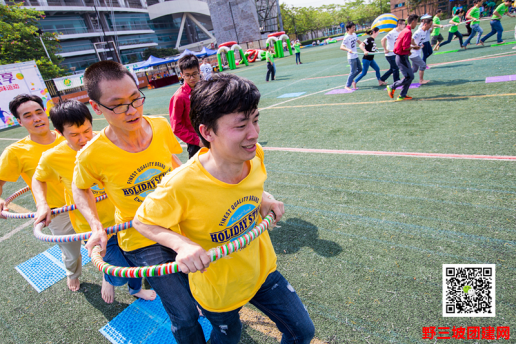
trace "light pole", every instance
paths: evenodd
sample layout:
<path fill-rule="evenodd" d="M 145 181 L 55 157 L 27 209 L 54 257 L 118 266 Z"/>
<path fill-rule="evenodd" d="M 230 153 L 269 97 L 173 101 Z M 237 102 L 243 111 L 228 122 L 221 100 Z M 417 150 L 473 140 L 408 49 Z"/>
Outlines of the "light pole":
<path fill-rule="evenodd" d="M 41 36 L 43 33 L 44 32 L 40 29 L 39 29 L 33 34 L 36 36 L 40 39 L 41 43 L 48 58 L 51 64 L 53 64 L 53 63 L 48 52 L 44 43 L 41 37 Z"/>
<path fill-rule="evenodd" d="M 234 27 L 235 32 L 237 39 L 237 43 L 239 43 L 238 33 L 236 27 L 234 19 L 233 14 L 231 3 L 233 2 L 229 1 L 228 3 L 230 8 L 230 11 Z"/>

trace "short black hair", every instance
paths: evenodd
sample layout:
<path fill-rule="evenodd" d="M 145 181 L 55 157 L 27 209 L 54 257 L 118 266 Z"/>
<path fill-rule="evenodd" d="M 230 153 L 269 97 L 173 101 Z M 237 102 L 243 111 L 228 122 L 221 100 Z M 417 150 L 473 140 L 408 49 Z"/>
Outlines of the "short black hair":
<path fill-rule="evenodd" d="M 432 19 L 428 18 L 424 19 L 422 19 L 422 23 L 425 24 L 432 23 L 433 21 Z"/>
<path fill-rule="evenodd" d="M 45 109 L 43 103 L 43 101 L 39 96 L 30 94 L 20 94 L 12 98 L 14 99 L 10 101 L 9 106 L 9 110 L 13 116 L 14 115 L 17 119 L 20 119 L 20 115 L 17 113 L 17 109 L 23 104 L 30 101 L 33 101 L 39 104 L 44 111 Z"/>
<path fill-rule="evenodd" d="M 137 87 L 136 81 L 133 76 L 129 71 L 129 70 L 119 63 L 114 61 L 101 61 L 92 65 L 85 70 L 84 77 L 84 82 L 89 98 L 97 102 L 98 102 L 101 96 L 99 84 L 100 82 L 105 80 L 110 81 L 117 81 L 123 79 L 126 75 L 130 77 Z"/>
<path fill-rule="evenodd" d="M 260 93 L 255 84 L 251 81 L 233 74 L 219 73 L 213 76 L 210 80 L 202 80 L 196 85 L 191 94 L 190 100 L 191 104 L 190 111 L 190 118 L 192 125 L 206 147 L 210 148 L 210 143 L 203 138 L 200 132 L 199 128 L 201 124 L 205 125 L 208 129 L 212 129 L 216 134 L 217 128 L 217 120 L 225 115 L 236 112 L 243 112 L 247 118 L 257 109 L 260 98 Z"/>
<path fill-rule="evenodd" d="M 413 21 L 417 21 L 419 18 L 420 17 L 416 14 L 411 14 L 407 19 L 407 23 L 410 25 Z"/>
<path fill-rule="evenodd" d="M 436 12 L 436 14 L 442 13 L 442 9 L 437 9 Z"/>
<path fill-rule="evenodd" d="M 370 29 L 366 31 L 367 36 L 368 35 L 372 35 L 374 33 L 379 31 L 380 29 L 377 27 L 372 28 L 374 29 Z"/>
<path fill-rule="evenodd" d="M 347 23 L 345 27 L 347 31 L 348 30 L 350 29 L 354 26 L 355 26 L 357 25 L 353 22 L 351 21 Z"/>
<path fill-rule="evenodd" d="M 179 68 L 181 72 L 181 73 L 186 69 L 190 69 L 195 68 L 199 69 L 199 63 L 198 59 L 195 55 L 189 54 L 180 58 L 178 62 Z"/>
<path fill-rule="evenodd" d="M 405 19 L 401 18 L 402 19 L 398 19 L 397 23 L 397 27 L 398 26 L 403 23 L 405 23 Z"/>
<path fill-rule="evenodd" d="M 461 10 L 456 10 L 454 14 L 457 15 L 458 15 L 463 11 Z M 506 0 L 509 1 L 513 1 L 511 0 Z"/>
<path fill-rule="evenodd" d="M 78 127 L 82 126 L 87 119 L 92 124 L 92 116 L 89 110 L 86 105 L 76 100 L 64 100 L 58 104 L 50 110 L 50 118 L 55 128 L 61 133 L 63 133 L 65 125 L 71 126 L 75 125 Z"/>

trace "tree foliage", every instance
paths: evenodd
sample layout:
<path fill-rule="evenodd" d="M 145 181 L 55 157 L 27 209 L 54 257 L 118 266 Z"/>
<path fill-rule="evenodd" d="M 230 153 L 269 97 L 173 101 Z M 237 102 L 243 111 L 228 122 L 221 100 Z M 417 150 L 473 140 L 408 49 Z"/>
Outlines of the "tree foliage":
<path fill-rule="evenodd" d="M 48 79 L 64 75 L 66 71 L 58 65 L 65 59 L 55 54 L 60 50 L 60 46 L 57 33 L 42 33 L 41 37 L 51 58 L 51 62 L 47 57 L 44 49 L 37 33 L 38 29 L 38 22 L 45 17 L 44 12 L 25 8 L 21 8 L 22 4 L 17 4 L 13 5 L 0 5 L 0 65 L 35 60 L 44 79 Z"/>
<path fill-rule="evenodd" d="M 143 56 L 145 60 L 149 58 L 151 55 L 160 58 L 169 57 L 180 53 L 179 52 L 178 50 L 173 48 L 163 48 L 149 47 L 143 51 Z"/>
<path fill-rule="evenodd" d="M 358 0 L 351 0 L 341 4 L 326 5 L 318 7 L 301 7 L 289 6 L 284 3 L 280 5 L 283 20 L 284 28 L 287 34 L 303 34 L 312 33 L 312 35 L 318 30 L 337 26 L 341 23 L 345 23 L 351 21 L 363 25 L 374 20 L 378 15 L 390 12 L 390 0 L 374 0 L 370 1 Z"/>

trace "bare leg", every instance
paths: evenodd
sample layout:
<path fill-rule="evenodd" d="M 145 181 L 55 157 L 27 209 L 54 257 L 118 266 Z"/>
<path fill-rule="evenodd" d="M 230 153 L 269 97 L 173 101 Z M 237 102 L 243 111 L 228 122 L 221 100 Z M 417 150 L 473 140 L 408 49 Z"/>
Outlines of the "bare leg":
<path fill-rule="evenodd" d="M 424 70 L 422 71 L 420 70 L 419 72 L 420 84 L 425 84 L 429 82 L 431 80 L 424 80 Z"/>
<path fill-rule="evenodd" d="M 103 278 L 101 291 L 102 299 L 107 303 L 111 303 L 114 301 L 115 291 L 115 287 L 109 283 L 105 280 L 104 275 Z"/>
<path fill-rule="evenodd" d="M 67 285 L 69 289 L 70 290 L 74 292 L 79 290 L 80 288 L 80 282 L 78 278 L 76 279 L 72 279 L 68 277 L 67 278 Z"/>

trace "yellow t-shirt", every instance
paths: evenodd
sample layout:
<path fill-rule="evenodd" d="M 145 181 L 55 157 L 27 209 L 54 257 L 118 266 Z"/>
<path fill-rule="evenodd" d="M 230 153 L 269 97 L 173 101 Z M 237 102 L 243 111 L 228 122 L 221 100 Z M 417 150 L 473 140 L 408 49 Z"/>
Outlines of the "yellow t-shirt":
<path fill-rule="evenodd" d="M 130 153 L 118 147 L 105 136 L 105 129 L 95 137 L 78 153 L 73 177 L 73 181 L 79 189 L 88 189 L 96 184 L 104 190 L 115 207 L 115 220 L 117 224 L 133 220 L 138 208 L 148 194 L 154 190 L 165 175 L 173 169 L 172 162 L 172 154 L 180 154 L 182 150 L 167 120 L 161 117 L 157 118 L 144 116 L 143 118 L 151 125 L 153 134 L 152 142 L 144 151 L 136 153 Z M 122 250 L 131 251 L 154 244 L 156 243 L 146 238 L 134 229 L 134 227 L 124 231 L 118 232 L 118 242 Z"/>
<path fill-rule="evenodd" d="M 189 238 L 206 250 L 219 246 L 242 235 L 262 221 L 259 211 L 262 199 L 263 186 L 267 176 L 262 148 L 258 144 L 256 157 L 249 161 L 250 171 L 247 177 L 237 184 L 227 184 L 218 180 L 208 173 L 199 161 L 199 156 L 209 151 L 203 147 L 196 156 L 185 164 L 166 176 L 156 190 L 146 198 L 136 215 L 141 222 L 170 229 Z M 202 307 L 211 312 L 225 312 L 235 310 L 250 301 L 255 295 L 270 273 L 276 270 L 276 256 L 268 232 L 265 232 L 247 247 L 211 264 L 205 273 L 196 272 L 188 274 L 192 294 Z"/>
<path fill-rule="evenodd" d="M 27 185 L 31 188 L 32 179 L 38 165 L 39 160 L 44 152 L 55 147 L 66 139 L 54 131 L 56 138 L 53 143 L 46 145 L 39 144 L 31 140 L 28 136 L 8 146 L 3 152 L 0 158 L 0 180 L 11 182 L 16 182 L 20 175 Z M 47 202 L 50 208 L 55 208 L 65 206 L 64 192 L 64 188 L 62 184 L 58 182 L 54 182 L 47 185 Z"/>
<path fill-rule="evenodd" d="M 72 188 L 72 182 L 76 156 L 77 152 L 70 147 L 65 140 L 54 148 L 43 153 L 35 173 L 35 178 L 40 181 L 48 183 L 61 182 L 65 189 L 65 195 L 66 205 L 71 205 L 75 203 L 73 199 Z M 99 218 L 104 227 L 114 226 L 115 222 L 114 216 L 115 209 L 109 198 L 97 203 L 97 209 Z M 90 232 L 91 228 L 79 210 L 75 210 L 69 213 L 72 225 L 77 233 Z M 105 194 L 104 190 L 95 185 L 91 188 L 95 197 Z"/>

